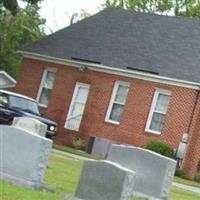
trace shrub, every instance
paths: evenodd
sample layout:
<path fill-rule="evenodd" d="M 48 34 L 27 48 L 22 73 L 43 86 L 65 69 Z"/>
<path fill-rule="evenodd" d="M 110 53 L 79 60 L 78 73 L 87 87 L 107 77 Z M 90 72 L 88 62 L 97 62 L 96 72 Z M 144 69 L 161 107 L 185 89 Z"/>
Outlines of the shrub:
<path fill-rule="evenodd" d="M 200 172 L 196 172 L 195 177 L 194 175 L 194 179 L 195 181 L 200 183 Z"/>
<path fill-rule="evenodd" d="M 76 149 L 81 150 L 85 149 L 86 145 L 86 141 L 84 140 L 79 137 L 73 137 L 72 140 L 72 146 Z"/>
<path fill-rule="evenodd" d="M 151 141 L 147 143 L 146 148 L 147 149 L 148 149 L 155 152 L 160 154 L 166 156 L 166 157 L 175 158 L 175 153 L 173 148 L 166 144 L 159 141 Z"/>
<path fill-rule="evenodd" d="M 197 172 L 200 172 L 200 159 L 197 166 Z"/>
<path fill-rule="evenodd" d="M 188 178 L 187 174 L 184 170 L 177 168 L 175 172 L 175 176 L 186 179 Z"/>

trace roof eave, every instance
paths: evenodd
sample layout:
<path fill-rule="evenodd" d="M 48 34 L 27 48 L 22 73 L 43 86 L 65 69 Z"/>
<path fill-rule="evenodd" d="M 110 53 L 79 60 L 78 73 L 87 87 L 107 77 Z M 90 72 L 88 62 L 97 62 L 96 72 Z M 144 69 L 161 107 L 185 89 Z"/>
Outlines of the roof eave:
<path fill-rule="evenodd" d="M 17 52 L 20 53 L 26 58 L 36 59 L 38 60 L 60 64 L 69 65 L 73 67 L 79 68 L 83 66 L 87 67 L 87 69 L 94 71 L 102 72 L 110 74 L 128 77 L 148 81 L 172 85 L 198 90 L 200 89 L 200 83 L 196 82 L 192 82 L 179 79 L 172 78 L 158 75 L 150 74 L 144 72 L 140 72 L 132 70 L 128 70 L 116 68 L 111 67 L 99 64 L 82 62 L 68 59 L 64 59 L 45 55 L 43 55 L 31 52 L 20 50 Z"/>

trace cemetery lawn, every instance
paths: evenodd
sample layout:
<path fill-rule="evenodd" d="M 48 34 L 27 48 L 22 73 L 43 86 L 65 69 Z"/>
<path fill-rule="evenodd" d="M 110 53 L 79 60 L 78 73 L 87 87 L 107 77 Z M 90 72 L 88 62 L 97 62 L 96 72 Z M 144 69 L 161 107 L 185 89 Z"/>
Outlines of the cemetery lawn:
<path fill-rule="evenodd" d="M 177 177 L 174 177 L 174 180 L 175 182 L 187 185 L 195 187 L 199 187 L 200 189 L 200 183 L 198 182 L 197 182 L 190 180 Z"/>
<path fill-rule="evenodd" d="M 45 178 L 44 180 L 46 184 L 54 185 L 56 187 L 54 192 L 41 191 L 28 188 L 21 187 L 8 183 L 4 181 L 0 181 L 0 199 L 3 200 L 56 200 L 60 200 L 63 193 L 73 194 L 75 191 L 80 174 L 81 173 L 82 161 L 76 160 L 72 158 L 69 158 L 52 153 L 51 154 L 49 160 L 48 167 L 46 171 Z M 173 187 L 171 191 L 169 200 L 200 200 L 200 195 L 189 192 L 182 190 Z M 130 200 L 138 200 L 142 198 L 133 198 Z"/>
<path fill-rule="evenodd" d="M 81 156 L 92 159 L 98 160 L 102 160 L 103 158 L 100 156 L 89 154 L 84 151 L 78 150 L 67 146 L 61 145 L 53 144 L 53 148 L 55 149 L 69 153 L 75 154 L 76 155 Z"/>

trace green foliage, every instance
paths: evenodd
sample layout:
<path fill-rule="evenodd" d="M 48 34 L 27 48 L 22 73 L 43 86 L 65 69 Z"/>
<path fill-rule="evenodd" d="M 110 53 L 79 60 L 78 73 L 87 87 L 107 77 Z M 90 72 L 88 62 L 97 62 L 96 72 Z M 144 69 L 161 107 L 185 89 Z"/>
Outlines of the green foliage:
<path fill-rule="evenodd" d="M 29 5 L 24 9 L 20 9 L 20 10 L 15 17 L 11 15 L 5 11 L 0 15 L 0 70 L 5 70 L 13 76 L 15 77 L 19 67 L 21 59 L 20 55 L 17 54 L 16 50 L 21 46 L 34 41 L 44 35 L 44 26 L 45 22 L 44 19 L 41 19 L 38 13 L 38 7 Z"/>
<path fill-rule="evenodd" d="M 1 5 L 12 13 L 12 15 L 16 15 L 17 14 L 19 10 L 18 1 L 16 0 L 0 0 L 0 5 Z M 23 1 L 29 3 L 27 4 L 37 5 L 38 1 L 39 2 L 43 0 L 21 0 Z"/>
<path fill-rule="evenodd" d="M 200 159 L 198 162 L 197 168 L 197 172 L 200 172 Z"/>
<path fill-rule="evenodd" d="M 195 181 L 199 183 L 200 183 L 200 172 L 196 172 L 194 178 Z"/>
<path fill-rule="evenodd" d="M 158 153 L 167 157 L 173 158 L 175 157 L 175 153 L 173 148 L 166 144 L 159 141 L 150 141 L 146 146 L 145 148 Z"/>
<path fill-rule="evenodd" d="M 72 140 L 72 146 L 76 149 L 85 149 L 86 145 L 86 141 L 82 139 L 79 137 L 73 137 Z"/>
<path fill-rule="evenodd" d="M 7 9 L 14 15 L 16 15 L 18 8 L 17 0 L 0 0 L 0 2 L 3 6 L 3 7 Z"/>
<path fill-rule="evenodd" d="M 124 8 L 129 10 L 133 10 L 141 12 L 153 13 L 168 14 L 172 14 L 178 16 L 200 17 L 200 1 L 198 0 L 106 0 L 104 4 L 102 5 L 103 9 L 105 8 L 109 8 L 113 7 L 118 8 Z"/>
<path fill-rule="evenodd" d="M 71 25 L 78 22 L 78 21 L 82 20 L 91 16 L 91 14 L 86 10 L 82 9 L 79 13 L 74 13 L 71 15 L 69 15 L 66 11 L 66 14 L 70 22 L 70 26 Z"/>
<path fill-rule="evenodd" d="M 184 170 L 180 169 L 176 169 L 175 174 L 175 176 L 186 179 L 188 177 L 186 172 Z"/>

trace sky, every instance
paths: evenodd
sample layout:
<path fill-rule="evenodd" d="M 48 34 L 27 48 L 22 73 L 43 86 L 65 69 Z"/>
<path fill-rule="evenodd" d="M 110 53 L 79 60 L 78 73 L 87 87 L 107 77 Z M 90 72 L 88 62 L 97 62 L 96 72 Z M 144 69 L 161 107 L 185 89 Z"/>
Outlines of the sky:
<path fill-rule="evenodd" d="M 47 33 L 54 32 L 64 27 L 68 26 L 70 21 L 70 17 L 73 13 L 77 13 L 81 11 L 81 10 L 85 10 L 91 14 L 93 14 L 97 13 L 99 9 L 98 8 L 101 4 L 105 2 L 105 0 L 43 0 L 39 5 L 41 8 L 39 12 L 41 16 L 42 17 L 46 19 L 46 29 L 45 29 Z M 20 2 L 20 6 L 24 4 Z"/>

